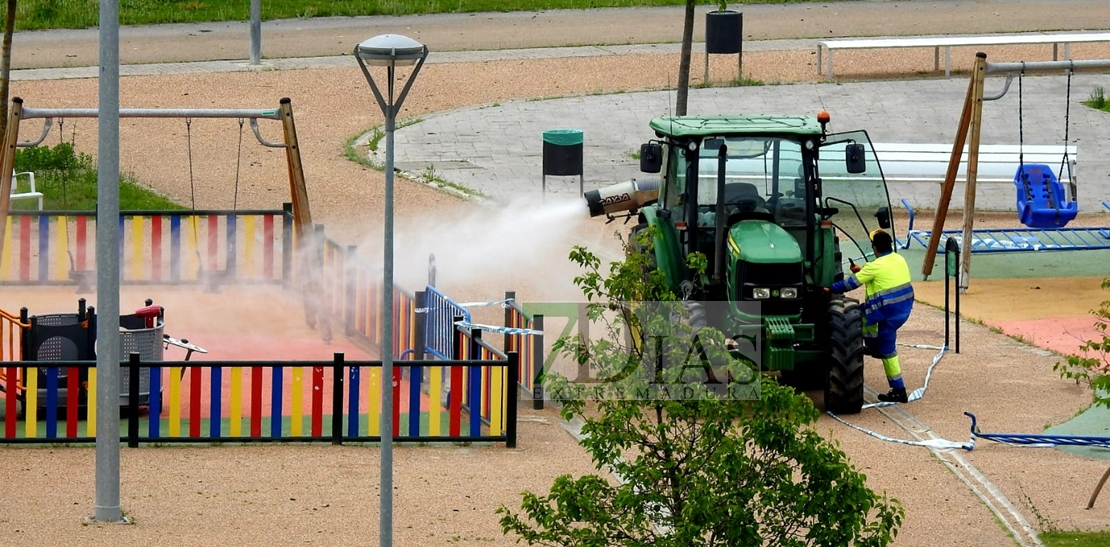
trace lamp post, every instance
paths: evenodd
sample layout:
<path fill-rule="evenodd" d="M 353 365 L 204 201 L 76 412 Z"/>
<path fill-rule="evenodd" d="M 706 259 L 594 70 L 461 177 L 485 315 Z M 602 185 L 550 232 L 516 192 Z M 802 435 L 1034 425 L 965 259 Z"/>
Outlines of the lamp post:
<path fill-rule="evenodd" d="M 428 54 L 426 46 L 406 36 L 385 33 L 366 40 L 355 46 L 354 54 L 385 117 L 386 154 L 385 175 L 383 297 L 381 331 L 382 384 L 381 439 L 380 530 L 380 547 L 392 547 L 392 487 L 393 350 L 393 306 L 394 172 L 394 135 L 396 114 L 401 106 Z M 386 93 L 384 97 L 366 65 L 386 67 L 387 75 Z M 399 95 L 395 98 L 396 67 L 415 65 Z"/>

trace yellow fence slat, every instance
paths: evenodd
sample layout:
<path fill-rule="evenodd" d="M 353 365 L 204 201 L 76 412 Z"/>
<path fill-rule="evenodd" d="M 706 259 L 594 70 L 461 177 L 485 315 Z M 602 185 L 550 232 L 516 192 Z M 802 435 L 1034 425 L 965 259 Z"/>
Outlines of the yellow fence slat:
<path fill-rule="evenodd" d="M 131 276 L 133 280 L 139 280 L 143 279 L 144 266 L 147 262 L 144 251 L 144 226 L 145 222 L 144 217 L 139 216 L 131 217 L 131 245 L 132 253 L 130 258 L 131 270 Z"/>
<path fill-rule="evenodd" d="M 243 266 L 239 274 L 245 279 L 252 279 L 256 278 L 254 257 L 255 249 L 256 225 L 257 217 L 252 215 L 242 217 L 244 224 Z"/>
<path fill-rule="evenodd" d="M 55 257 L 55 266 L 52 278 L 54 280 L 63 280 L 68 279 L 69 264 L 68 261 L 68 217 L 64 216 L 60 216 L 56 218 L 57 225 L 56 234 Z"/>
<path fill-rule="evenodd" d="M 303 433 L 303 385 L 304 367 L 293 367 L 292 371 L 291 388 L 291 403 L 290 435 L 294 437 L 300 437 Z"/>
<path fill-rule="evenodd" d="M 38 403 L 37 399 L 38 395 L 38 368 L 31 367 L 27 369 L 26 384 L 25 409 L 25 438 L 36 438 L 38 419 L 37 413 Z"/>
<path fill-rule="evenodd" d="M 441 426 L 442 412 L 441 408 L 442 394 L 442 385 L 443 367 L 434 366 L 430 368 L 429 393 L 429 436 L 437 436 L 441 434 Z"/>
<path fill-rule="evenodd" d="M 6 220 L 5 236 L 7 240 L 3 246 L 2 252 L 0 252 L 0 280 L 8 280 L 12 279 L 11 274 L 11 249 L 15 243 L 12 230 L 12 217 L 8 216 Z"/>
<path fill-rule="evenodd" d="M 181 400 L 180 396 L 182 369 L 181 367 L 170 367 L 169 414 L 168 432 L 170 437 L 180 437 L 181 425 Z"/>
<path fill-rule="evenodd" d="M 229 435 L 233 437 L 238 437 L 242 435 L 242 367 L 233 367 L 231 370 L 229 413 Z"/>
<path fill-rule="evenodd" d="M 368 373 L 369 379 L 369 405 L 367 409 L 368 419 L 368 435 L 373 436 L 380 435 L 380 431 L 381 393 L 382 369 L 377 367 L 369 369 Z"/>
<path fill-rule="evenodd" d="M 97 376 L 95 368 L 88 368 L 88 391 L 89 395 L 87 405 L 87 415 L 86 420 L 87 436 L 92 437 L 96 437 L 96 415 L 97 409 L 96 400 Z"/>

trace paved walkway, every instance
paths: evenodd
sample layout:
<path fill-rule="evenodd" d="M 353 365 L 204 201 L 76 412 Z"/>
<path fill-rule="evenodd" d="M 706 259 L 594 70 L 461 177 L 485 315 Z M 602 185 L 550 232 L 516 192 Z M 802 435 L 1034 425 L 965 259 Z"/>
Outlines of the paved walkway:
<path fill-rule="evenodd" d="M 585 190 L 631 179 L 639 174 L 638 161 L 632 157 L 642 143 L 654 137 L 647 121 L 673 108 L 673 92 L 661 91 L 543 100 L 521 100 L 421 117 L 422 122 L 397 129 L 395 136 L 396 168 L 418 174 L 432 166 L 438 176 L 496 199 L 542 195 L 542 132 L 556 128 L 573 128 L 583 130 Z M 952 143 L 967 89 L 967 78 L 954 79 L 782 85 L 699 89 L 690 89 L 689 112 L 718 112 L 815 113 L 823 108 L 832 114 L 831 131 L 867 130 L 873 142 L 900 143 Z M 1073 75 L 1070 140 L 1079 145 L 1078 174 L 1081 211 L 1097 211 L 1110 195 L 1110 115 L 1080 105 L 1095 84 L 1110 87 L 1106 75 L 1087 76 Z M 1026 144 L 1057 145 L 1063 141 L 1066 79 L 1059 76 L 1026 77 L 1024 88 Z M 982 144 L 1018 144 L 1017 94 L 1015 82 L 1007 96 L 984 105 Z M 982 186 L 977 201 L 978 209 L 1013 210 L 1016 202 L 1012 186 L 991 188 Z M 907 197 L 913 207 L 935 207 L 940 186 L 891 188 L 892 201 Z M 548 193 L 578 194 L 579 177 L 547 177 Z M 1001 89 L 1003 78 L 988 79 L 988 95 Z M 962 191 L 954 196 L 953 207 L 962 206 Z"/>
<path fill-rule="evenodd" d="M 653 137 L 647 126 L 649 119 L 673 108 L 673 92 L 648 92 L 542 100 L 521 100 L 430 115 L 396 132 L 396 164 L 399 169 L 419 173 L 432 166 L 439 177 L 497 199 L 541 194 L 543 130 L 570 127 L 585 131 L 584 183 L 587 190 L 638 176 L 638 165 L 632 156 L 642 142 Z M 824 108 L 832 113 L 834 131 L 867 130 L 874 142 L 951 143 L 968 83 L 965 76 L 948 79 L 783 85 L 690 90 L 689 112 L 743 112 L 814 113 Z M 847 2 L 828 5 L 744 6 L 745 15 L 756 22 L 756 35 L 785 36 L 813 31 L 788 21 L 827 18 L 830 34 L 847 22 L 889 12 L 903 17 L 870 27 L 895 34 L 915 30 L 914 21 L 920 20 L 923 28 L 992 32 L 1020 29 L 1049 30 L 1034 21 L 1003 22 L 997 8 L 1011 8 L 1029 16 L 1045 9 L 1059 14 L 1051 29 L 1081 29 L 1090 22 L 1081 16 L 1102 4 L 1091 0 L 986 0 L 971 4 L 941 0 L 944 10 L 897 2 Z M 264 26 L 266 48 L 282 50 L 286 43 L 316 42 L 347 43 L 346 34 L 387 32 L 396 24 L 431 44 L 437 40 L 462 48 L 471 42 L 453 36 L 463 27 L 472 31 L 508 25 L 521 32 L 561 18 L 583 17 L 582 12 L 542 12 L 529 19 L 520 14 L 484 14 L 477 20 L 468 15 L 400 18 L 343 18 L 267 22 Z M 1098 211 L 1102 200 L 1110 198 L 1110 128 L 1106 115 L 1079 104 L 1098 86 L 1110 88 L 1107 75 L 1078 73 L 1072 81 L 1070 137 L 1080 147 L 1078 173 L 1081 211 Z M 427 63 L 438 63 L 679 52 L 677 43 L 635 43 L 627 45 L 471 50 L 432 50 Z M 1024 85 L 1026 144 L 1061 144 L 1063 135 L 1066 79 L 1059 76 L 1028 76 Z M 356 65 L 349 55 L 269 58 L 255 67 L 241 59 L 175 63 L 124 64 L 121 75 L 297 69 Z M 187 33 L 189 40 L 201 33 L 217 42 L 235 36 L 242 40 L 244 23 L 124 28 L 121 32 L 121 58 L 143 50 L 137 43 L 163 44 Z M 1017 95 L 1014 88 L 1003 99 L 985 103 L 982 144 L 1013 144 L 1018 142 Z M 17 33 L 15 54 L 25 55 L 31 45 L 85 44 L 95 39 L 96 30 Z M 97 66 L 69 68 L 32 68 L 11 71 L 12 80 L 96 78 Z M 611 27 L 629 24 L 628 10 L 591 10 L 585 34 L 618 40 Z M 745 51 L 815 51 L 816 39 L 745 40 Z M 1012 210 L 1015 198 L 1009 188 L 980 191 L 979 208 Z M 637 25 L 654 28 L 675 21 L 676 9 L 637 9 Z M 908 198 L 915 207 L 936 205 L 937 188 L 891 191 L 894 199 Z M 578 177 L 548 177 L 549 192 L 577 195 Z M 570 37 L 536 36 L 527 45 L 570 41 L 584 30 L 576 28 Z M 178 45 L 173 54 L 204 56 L 202 51 Z M 988 94 L 1001 89 L 1002 78 L 988 79 Z M 643 36 L 628 29 L 629 42 Z M 333 51 L 327 44 L 307 51 Z M 695 43 L 695 55 L 705 50 Z"/>

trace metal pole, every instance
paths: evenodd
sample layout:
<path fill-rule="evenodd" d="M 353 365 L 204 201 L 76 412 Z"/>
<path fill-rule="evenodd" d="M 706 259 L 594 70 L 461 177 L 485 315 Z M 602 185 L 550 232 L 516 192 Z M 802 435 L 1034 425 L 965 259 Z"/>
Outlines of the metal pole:
<path fill-rule="evenodd" d="M 95 496 L 94 517 L 95 521 L 118 522 L 122 520 L 120 497 L 120 428 L 118 410 L 120 398 L 119 289 L 119 95 L 119 43 L 118 0 L 100 0 L 99 50 L 100 62 L 99 86 L 97 223 L 96 252 L 98 319 L 96 329 L 98 344 L 96 370 L 98 377 L 96 395 L 100 411 L 96 415 L 97 431 L 95 446 Z"/>
<path fill-rule="evenodd" d="M 381 423 L 380 427 L 382 439 L 380 501 L 380 547 L 392 546 L 393 486 L 392 441 L 393 407 L 393 312 L 394 206 L 394 147 L 395 115 L 393 101 L 394 69 L 391 65 L 388 69 L 388 90 L 389 104 L 384 107 L 386 144 L 385 183 L 383 302 L 382 339 L 381 345 L 383 366 L 382 397 L 383 410 L 380 417 Z"/>
<path fill-rule="evenodd" d="M 1003 72 L 1038 71 L 1065 70 L 1082 70 L 1086 69 L 1097 70 L 1110 68 L 1110 59 L 1101 59 L 1097 60 L 1081 60 L 1030 62 L 987 63 L 984 68 L 986 74 Z"/>
<path fill-rule="evenodd" d="M 255 65 L 260 64 L 261 51 L 261 0 L 251 0 L 250 9 L 250 64 Z"/>

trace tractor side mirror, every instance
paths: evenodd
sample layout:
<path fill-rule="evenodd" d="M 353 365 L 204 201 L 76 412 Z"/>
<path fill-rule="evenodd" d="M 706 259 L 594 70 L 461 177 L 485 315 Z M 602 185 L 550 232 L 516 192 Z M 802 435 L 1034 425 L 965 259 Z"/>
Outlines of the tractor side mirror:
<path fill-rule="evenodd" d="M 661 172 L 662 162 L 662 148 L 660 144 L 656 143 L 646 143 L 641 145 L 640 154 L 640 170 L 645 173 L 655 174 Z"/>
<path fill-rule="evenodd" d="M 885 229 L 890 229 L 892 225 L 891 222 L 891 215 L 890 211 L 888 207 L 881 207 L 876 213 L 876 217 L 880 228 Z"/>
<path fill-rule="evenodd" d="M 866 149 L 864 144 L 847 144 L 845 151 L 845 162 L 847 172 L 851 174 L 858 174 L 866 172 Z"/>

